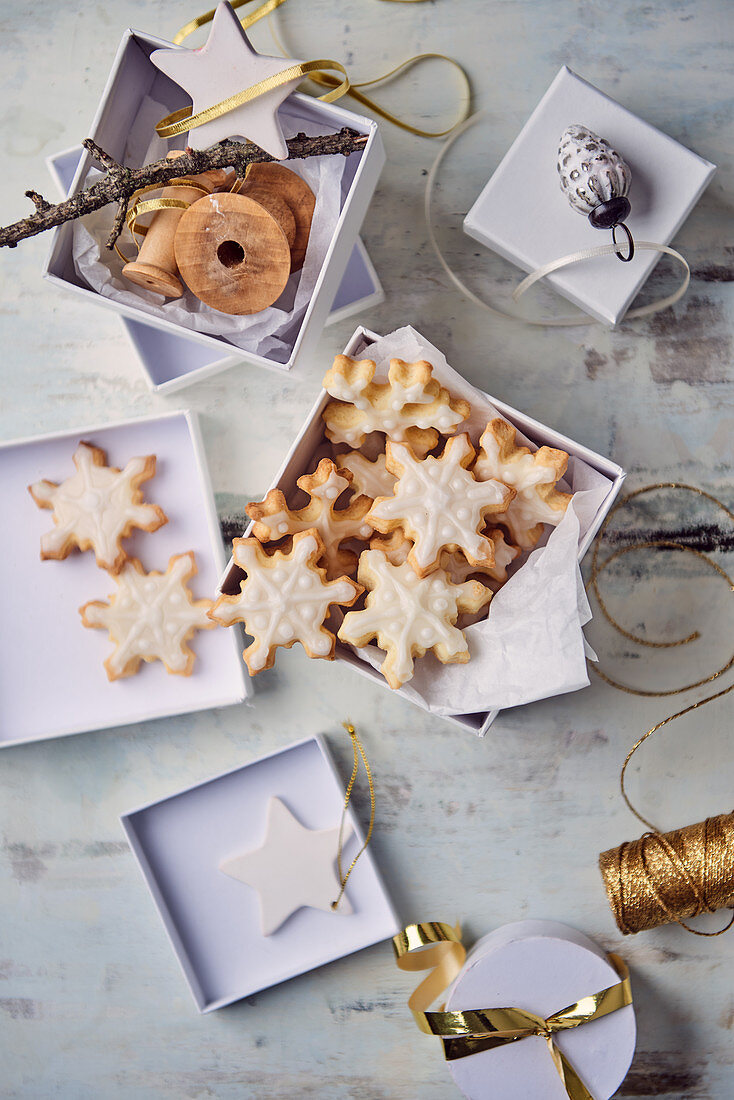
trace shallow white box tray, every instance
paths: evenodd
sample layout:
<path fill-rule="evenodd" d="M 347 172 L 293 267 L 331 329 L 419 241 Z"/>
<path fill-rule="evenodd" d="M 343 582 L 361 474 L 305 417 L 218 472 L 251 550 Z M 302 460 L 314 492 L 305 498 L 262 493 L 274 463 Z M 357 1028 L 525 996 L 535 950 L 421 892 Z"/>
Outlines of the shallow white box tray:
<path fill-rule="evenodd" d="M 269 798 L 278 796 L 306 829 L 325 829 L 339 825 L 346 785 L 339 778 L 325 742 L 319 737 L 311 737 L 123 816 L 122 823 L 200 1012 L 210 1011 L 394 936 L 401 928 L 369 848 L 361 856 L 350 877 L 346 890 L 354 911 L 349 915 L 301 907 L 270 937 L 261 935 L 257 891 L 218 870 L 221 859 L 256 848 L 263 842 Z M 349 809 L 346 816 L 356 835 L 344 852 L 350 860 L 363 841 L 360 825 Z"/>
<path fill-rule="evenodd" d="M 590 466 L 610 481 L 609 491 L 594 520 L 579 544 L 579 561 L 583 558 L 619 491 L 625 474 L 621 467 L 493 397 L 486 395 L 500 413 L 538 447 L 545 445 L 561 449 Z M 280 488 L 290 503 L 299 492 L 295 480 L 307 470 L 307 465 L 319 446 L 326 442 L 321 414 L 331 397 L 323 389 L 301 431 L 292 446 L 270 488 Z M 336 660 L 347 664 L 363 675 L 390 690 L 381 674 L 356 655 L 351 648 L 337 641 Z M 497 716 L 499 710 L 443 717 L 482 736 Z M 356 358 L 369 354 L 370 345 L 380 338 L 378 334 L 359 326 L 343 353 Z M 218 589 L 229 594 L 237 594 L 244 574 L 231 558 Z M 251 522 L 245 532 L 246 536 L 252 526 Z"/>
<path fill-rule="evenodd" d="M 167 415 L 121 422 L 0 444 L 0 511 L 8 518 L 0 545 L 0 572 L 4 596 L 4 621 L 0 636 L 0 747 L 242 702 L 252 691 L 242 667 L 240 638 L 220 629 L 198 631 L 191 644 L 198 657 L 189 677 L 168 674 L 160 662 L 144 664 L 135 676 L 109 683 L 102 663 L 113 648 L 105 631 L 83 627 L 77 608 L 90 599 L 107 599 L 116 582 L 95 564 L 93 552 L 73 552 L 65 561 L 39 560 L 40 535 L 53 526 L 52 511 L 38 509 L 26 486 L 42 478 L 60 482 L 73 472 L 72 454 L 82 439 L 104 448 L 110 464 L 121 467 L 135 455 L 157 454 L 156 476 L 142 485 L 146 500 L 161 505 L 170 521 L 154 533 L 137 531 L 123 544 L 130 555 L 139 558 L 147 570 L 165 570 L 170 555 L 194 550 L 199 573 L 190 582 L 195 598 L 213 595 L 224 561 L 224 552 L 196 417 L 185 411 Z"/>
<path fill-rule="evenodd" d="M 582 124 L 609 141 L 627 162 L 633 175 L 629 195 L 632 211 L 627 223 L 634 238 L 667 245 L 681 227 L 714 173 L 716 167 L 638 117 L 564 66 L 542 99 L 463 221 L 465 232 L 527 272 L 570 253 L 609 242 L 611 234 L 594 229 L 585 217 L 571 208 L 559 185 L 556 164 L 560 136 L 570 124 Z M 546 277 L 545 281 L 559 293 L 605 324 L 618 324 L 660 257 L 658 253 L 638 252 L 631 263 L 620 263 L 613 255 L 586 260 Z"/>
<path fill-rule="evenodd" d="M 233 356 L 260 366 L 286 370 L 315 349 L 343 277 L 386 156 L 376 123 L 333 104 L 327 104 L 296 92 L 285 100 L 279 112 L 300 127 L 317 123 L 322 132 L 336 132 L 346 125 L 369 137 L 363 150 L 346 158 L 342 187 L 342 210 L 310 302 L 298 331 L 294 333 L 290 354 L 283 362 L 241 350 L 223 337 L 197 332 L 114 301 L 91 290 L 75 271 L 72 255 L 73 223 L 66 223 L 55 231 L 43 274 L 52 282 L 130 318 L 194 342 L 214 353 L 217 361 Z M 171 111 L 189 103 L 183 91 L 155 68 L 150 61 L 152 50 L 172 46 L 169 42 L 139 31 L 127 30 L 123 36 L 89 136 L 116 159 L 122 160 L 127 136 L 144 97 L 149 94 Z M 71 193 L 79 191 L 93 162 L 86 152 L 76 169 Z"/>
<path fill-rule="evenodd" d="M 205 347 L 183 335 L 175 335 L 142 322 L 122 317 L 121 323 L 139 359 L 149 386 L 154 392 L 169 392 L 190 385 L 242 361 L 239 355 L 222 357 L 221 348 Z M 326 322 L 327 327 L 383 302 L 385 295 L 361 237 L 357 239 Z M 83 152 L 82 146 L 75 146 L 47 158 L 47 166 L 62 196 L 68 195 Z"/>

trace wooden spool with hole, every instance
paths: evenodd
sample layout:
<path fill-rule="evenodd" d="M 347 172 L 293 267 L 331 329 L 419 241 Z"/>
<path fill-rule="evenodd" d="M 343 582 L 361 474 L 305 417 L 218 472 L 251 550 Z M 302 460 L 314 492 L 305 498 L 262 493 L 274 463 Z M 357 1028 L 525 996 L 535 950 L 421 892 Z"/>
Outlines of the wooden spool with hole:
<path fill-rule="evenodd" d="M 295 221 L 295 238 L 291 250 L 292 257 L 291 266 L 292 271 L 300 270 L 304 263 L 315 205 L 315 195 L 303 178 L 296 173 L 280 164 L 273 162 L 254 163 L 249 168 L 246 178 L 240 186 L 240 193 L 250 194 L 252 189 L 264 189 L 283 200 L 291 210 Z"/>
<path fill-rule="evenodd" d="M 285 289 L 291 270 L 291 253 L 286 233 L 274 215 L 249 196 L 235 193 L 217 193 L 200 198 L 183 213 L 179 221 L 174 243 L 175 259 L 182 278 L 193 293 L 209 306 L 227 314 L 246 315 L 258 312 L 273 304 Z"/>
<path fill-rule="evenodd" d="M 126 264 L 121 272 L 128 281 L 166 297 L 180 297 L 185 289 L 180 280 L 174 252 L 174 240 L 179 221 L 185 211 L 181 209 L 172 208 L 155 211 L 136 260 Z M 186 182 L 165 187 L 160 193 L 161 198 L 171 198 L 192 204 L 220 186 L 228 186 L 233 174 L 229 169 L 215 169 L 190 177 L 185 177 Z M 183 155 L 183 151 L 176 151 L 168 154 L 169 160 Z"/>

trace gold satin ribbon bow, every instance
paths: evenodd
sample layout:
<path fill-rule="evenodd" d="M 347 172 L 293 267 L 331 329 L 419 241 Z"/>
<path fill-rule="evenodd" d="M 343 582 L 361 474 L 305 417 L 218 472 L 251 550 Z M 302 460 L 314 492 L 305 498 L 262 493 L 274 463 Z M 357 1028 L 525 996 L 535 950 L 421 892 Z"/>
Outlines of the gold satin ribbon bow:
<path fill-rule="evenodd" d="M 554 1037 L 558 1033 L 601 1018 L 633 1002 L 627 966 L 619 956 L 609 953 L 608 958 L 621 979 L 617 984 L 588 996 L 546 1018 L 516 1007 L 454 1011 L 428 1011 L 429 1007 L 458 975 L 464 963 L 466 952 L 461 942 L 461 930 L 439 922 L 410 925 L 392 939 L 398 967 L 405 971 L 432 971 L 420 984 L 409 999 L 408 1004 L 421 1031 L 442 1038 L 446 1060 L 453 1060 L 535 1036 L 545 1038 L 553 1062 L 570 1100 L 595 1100 L 556 1043 Z"/>

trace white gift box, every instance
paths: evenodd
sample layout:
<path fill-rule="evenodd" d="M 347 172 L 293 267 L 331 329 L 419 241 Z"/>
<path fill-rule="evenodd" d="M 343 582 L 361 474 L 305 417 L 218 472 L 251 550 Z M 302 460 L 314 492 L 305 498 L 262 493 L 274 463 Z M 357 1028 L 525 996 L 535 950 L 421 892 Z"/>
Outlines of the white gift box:
<path fill-rule="evenodd" d="M 377 123 L 336 106 L 295 92 L 285 100 L 279 111 L 283 120 L 298 127 L 332 133 L 346 126 L 368 136 L 364 149 L 346 158 L 341 186 L 341 211 L 309 303 L 299 326 L 288 338 L 289 353 L 283 361 L 241 349 L 226 338 L 190 329 L 122 302 L 115 301 L 92 290 L 76 272 L 73 256 L 73 223 L 66 223 L 55 231 L 43 274 L 52 282 L 111 309 L 132 320 L 142 321 L 171 335 L 183 336 L 209 351 L 204 365 L 196 360 L 188 373 L 234 358 L 285 371 L 315 348 L 345 273 L 385 158 Z M 156 37 L 129 29 L 123 36 L 89 136 L 116 159 L 122 160 L 129 133 L 147 96 L 163 104 L 166 110 L 176 110 L 187 103 L 186 95 L 150 62 L 151 51 L 172 45 Z M 77 167 L 72 186 L 73 195 L 82 189 L 93 161 L 86 153 Z M 155 385 L 179 379 L 150 372 Z M 144 353 L 154 357 L 159 349 L 153 344 Z"/>
<path fill-rule="evenodd" d="M 582 558 L 612 505 L 624 478 L 624 471 L 614 463 L 505 404 L 475 389 L 448 366 L 436 366 L 444 357 L 410 328 L 406 330 L 417 341 L 414 351 L 434 364 L 434 376 L 453 393 L 474 403 L 490 401 L 495 410 L 516 426 L 523 439 L 539 446 L 546 445 L 566 450 L 575 466 L 577 480 L 588 474 L 601 488 L 599 501 L 582 526 L 578 546 L 578 561 Z M 323 389 L 300 433 L 294 442 L 270 488 L 280 488 L 291 505 L 301 494 L 296 484 L 297 478 L 315 467 L 314 455 L 326 442 L 322 413 L 331 398 Z M 485 733 L 499 712 L 499 708 L 479 710 L 472 713 L 449 713 L 429 704 L 409 683 L 398 689 L 398 693 L 421 706 L 481 735 Z M 337 641 L 336 660 L 349 665 L 360 673 L 390 689 L 379 671 L 364 659 L 370 649 L 381 658 L 382 652 L 369 647 L 359 653 Z M 343 352 L 356 358 L 374 355 L 371 348 L 381 337 L 360 326 Z M 466 680 L 471 674 L 472 661 L 466 665 L 444 666 L 436 662 L 431 664 L 427 680 L 435 683 L 440 693 L 442 679 L 447 675 L 456 675 Z M 220 585 L 220 592 L 238 594 L 243 574 L 231 559 Z M 435 660 L 429 655 L 416 661 L 416 680 L 422 663 Z M 584 664 L 583 681 L 574 686 L 581 687 L 588 683 Z M 545 697 L 541 689 L 536 698 Z M 576 609 L 576 596 L 574 592 L 574 614 Z M 554 689 L 544 694 L 556 694 Z M 251 523 L 244 533 L 249 534 Z"/>
<path fill-rule="evenodd" d="M 679 230 L 714 173 L 716 167 L 638 117 L 563 66 L 463 221 L 466 233 L 527 272 L 579 250 L 609 243 L 610 235 L 593 228 L 587 218 L 572 209 L 561 190 L 556 166 L 559 138 L 569 125 L 582 124 L 610 142 L 631 168 L 632 180 L 629 194 L 632 210 L 626 223 L 635 239 L 667 245 Z M 631 263 L 621 263 L 612 255 L 585 260 L 546 276 L 545 283 L 604 324 L 617 325 L 661 256 L 651 251 L 638 251 Z"/>
<path fill-rule="evenodd" d="M 619 982 L 619 975 L 602 950 L 588 937 L 566 925 L 546 920 L 528 920 L 505 925 L 481 939 L 472 949 L 461 972 L 447 993 L 446 1011 L 518 1008 L 545 1018 Z M 448 1067 L 457 1086 L 468 1100 L 568 1100 L 568 1095 L 553 1062 L 544 1037 L 532 1036 L 516 1042 L 448 1062 Z M 635 1052 L 636 1030 L 634 1007 L 629 1004 L 595 1021 L 555 1034 L 554 1039 L 595 1100 L 609 1100 L 625 1078 Z"/>
<path fill-rule="evenodd" d="M 40 536 L 53 527 L 52 511 L 39 509 L 26 488 L 42 478 L 60 482 L 73 473 L 72 455 L 82 439 L 106 450 L 108 463 L 121 468 L 133 456 L 156 454 L 156 476 L 143 483 L 144 500 L 161 505 L 169 521 L 156 532 L 135 531 L 123 544 L 129 556 L 139 558 L 146 570 L 165 571 L 171 555 L 194 550 L 198 571 L 188 584 L 195 598 L 211 597 L 224 564 L 224 551 L 202 442 L 194 413 L 179 412 L 0 443 L 0 510 L 8 518 L 0 545 L 0 566 L 4 595 L 4 626 L 0 634 L 0 747 L 239 703 L 253 691 L 242 667 L 240 639 L 218 629 L 197 631 L 190 645 L 197 655 L 191 676 L 169 675 L 161 662 L 143 664 L 135 676 L 109 682 L 103 664 L 113 647 L 105 631 L 83 627 L 78 608 L 89 600 L 106 600 L 116 587 L 113 577 L 96 566 L 93 552 L 72 552 L 66 560 L 40 560 Z"/>
<path fill-rule="evenodd" d="M 213 349 L 191 339 L 189 335 L 175 335 L 146 323 L 123 316 L 121 322 L 143 369 L 147 383 L 154 392 L 167 393 L 192 384 L 241 362 L 239 348 L 236 356 L 223 355 L 219 344 Z M 327 327 L 381 303 L 384 299 L 384 292 L 363 241 L 358 236 L 326 322 Z M 69 194 L 83 151 L 82 146 L 75 146 L 46 158 L 46 165 L 63 198 Z"/>
<path fill-rule="evenodd" d="M 354 912 L 347 914 L 302 907 L 270 936 L 261 935 L 257 891 L 219 871 L 221 859 L 256 848 L 263 842 L 269 799 L 278 797 L 305 828 L 318 830 L 338 827 L 343 806 L 345 785 L 339 778 L 325 742 L 313 736 L 122 816 L 123 828 L 152 895 L 200 1013 L 208 1012 L 396 935 L 400 927 L 369 847 L 361 854 L 345 889 Z M 355 831 L 343 854 L 348 864 L 365 839 L 350 807 L 345 818 Z"/>

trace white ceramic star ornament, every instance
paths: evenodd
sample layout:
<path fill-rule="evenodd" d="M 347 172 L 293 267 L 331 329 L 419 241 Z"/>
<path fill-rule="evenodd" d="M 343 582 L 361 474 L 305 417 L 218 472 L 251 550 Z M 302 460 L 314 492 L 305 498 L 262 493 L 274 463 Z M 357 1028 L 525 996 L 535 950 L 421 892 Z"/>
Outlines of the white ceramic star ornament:
<path fill-rule="evenodd" d="M 267 937 L 277 930 L 287 918 L 304 905 L 331 913 L 347 915 L 354 912 L 345 894 L 335 911 L 331 904 L 337 899 L 341 887 L 336 871 L 336 865 L 340 828 L 313 831 L 302 826 L 278 797 L 271 797 L 268 806 L 266 834 L 262 847 L 221 862 L 219 868 L 223 873 L 256 889 L 259 895 L 262 934 Z M 343 842 L 348 839 L 353 829 L 346 823 L 343 833 Z"/>
<path fill-rule="evenodd" d="M 207 43 L 198 50 L 166 48 L 154 51 L 150 58 L 155 66 L 183 88 L 192 97 L 193 115 L 295 65 L 299 61 L 260 54 L 255 51 L 230 4 L 224 1 L 217 6 Z M 205 149 L 220 141 L 239 135 L 247 139 L 278 160 L 287 159 L 288 151 L 278 117 L 278 108 L 285 98 L 296 88 L 303 78 L 299 76 L 241 106 L 237 107 L 189 132 L 187 142 L 192 149 Z"/>

